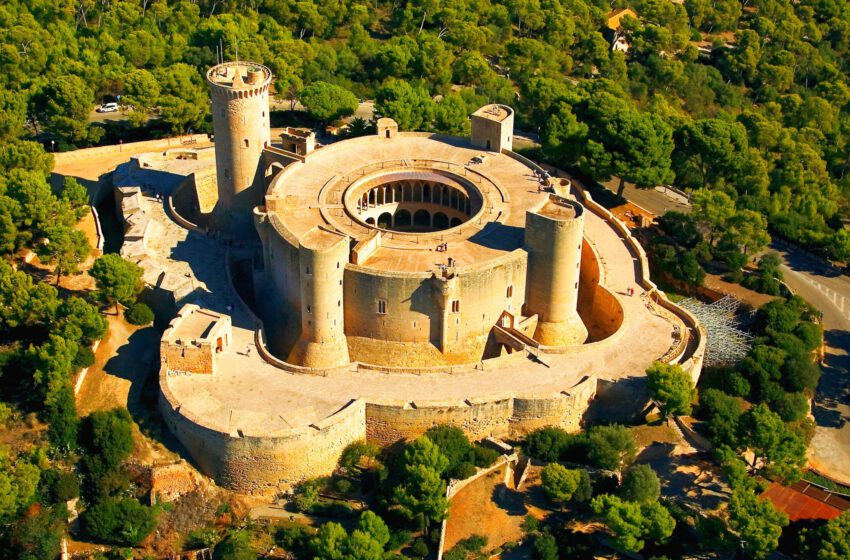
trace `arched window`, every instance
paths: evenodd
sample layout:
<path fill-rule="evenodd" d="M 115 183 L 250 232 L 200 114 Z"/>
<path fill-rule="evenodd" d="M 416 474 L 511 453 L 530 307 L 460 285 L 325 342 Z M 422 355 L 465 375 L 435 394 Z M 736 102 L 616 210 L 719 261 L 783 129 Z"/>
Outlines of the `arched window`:
<path fill-rule="evenodd" d="M 425 210 L 417 210 L 413 216 L 413 225 L 416 227 L 430 227 L 431 223 L 430 214 Z"/>

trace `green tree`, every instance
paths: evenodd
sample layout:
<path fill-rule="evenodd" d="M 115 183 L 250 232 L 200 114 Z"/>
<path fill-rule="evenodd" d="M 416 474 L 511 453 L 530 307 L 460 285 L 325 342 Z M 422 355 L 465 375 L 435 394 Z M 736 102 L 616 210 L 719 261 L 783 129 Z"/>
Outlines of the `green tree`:
<path fill-rule="evenodd" d="M 660 483 L 657 475 L 650 465 L 644 464 L 631 466 L 625 475 L 620 490 L 622 498 L 629 501 L 645 503 L 656 502 L 660 495 Z"/>
<path fill-rule="evenodd" d="M 92 91 L 83 79 L 75 75 L 62 75 L 49 80 L 44 88 L 35 98 L 36 109 L 47 130 L 56 135 L 60 140 L 73 144 L 82 144 L 98 142 L 103 133 L 102 129 L 90 126 L 88 120 L 90 112 L 94 105 L 94 97 Z"/>
<path fill-rule="evenodd" d="M 757 404 L 745 413 L 740 420 L 738 437 L 739 445 L 748 447 L 754 454 L 752 467 L 757 470 L 763 468 L 772 474 L 793 482 L 799 479 L 801 475 L 800 468 L 806 463 L 806 445 L 799 435 L 789 429 L 780 416 L 773 412 L 764 404 Z"/>
<path fill-rule="evenodd" d="M 394 119 L 397 123 L 400 130 L 428 130 L 433 120 L 434 110 L 434 103 L 425 89 L 413 86 L 404 80 L 392 79 L 385 83 L 376 91 L 375 106 L 375 112 L 382 116 Z"/>
<path fill-rule="evenodd" d="M 311 84 L 301 91 L 300 100 L 310 115 L 321 122 L 326 123 L 354 114 L 358 106 L 358 99 L 353 93 L 337 85 L 319 81 Z"/>
<path fill-rule="evenodd" d="M 85 510 L 81 517 L 82 525 L 88 534 L 100 541 L 125 546 L 136 546 L 156 528 L 156 514 L 153 509 L 142 505 L 135 499 L 110 498 Z"/>
<path fill-rule="evenodd" d="M 802 549 L 806 556 L 818 560 L 840 560 L 850 557 L 850 513 L 846 512 L 830 520 L 824 525 L 816 529 L 808 529 L 803 531 L 802 536 L 803 544 Z"/>
<path fill-rule="evenodd" d="M 310 549 L 315 560 L 345 560 L 346 556 L 348 541 L 348 535 L 344 528 L 339 524 L 334 522 L 324 524 L 320 527 L 315 537 L 310 544 Z"/>
<path fill-rule="evenodd" d="M 551 534 L 543 533 L 535 538 L 533 544 L 533 555 L 536 560 L 555 560 L 559 559 L 557 541 Z"/>
<path fill-rule="evenodd" d="M 125 95 L 123 101 L 127 104 L 132 105 L 134 108 L 130 114 L 130 122 L 135 126 L 140 126 L 145 124 L 149 116 L 150 111 L 157 106 L 161 92 L 159 83 L 154 75 L 147 70 L 137 69 L 128 73 L 124 80 Z"/>
<path fill-rule="evenodd" d="M 469 131 L 468 108 L 466 103 L 460 95 L 452 93 L 446 96 L 438 103 L 435 104 L 434 113 L 435 117 L 434 128 L 438 132 L 459 136 L 467 136 Z"/>
<path fill-rule="evenodd" d="M 682 187 L 692 189 L 713 188 L 737 181 L 741 173 L 748 154 L 748 142 L 745 128 L 742 124 L 719 119 L 703 119 L 695 121 L 685 122 L 675 133 L 675 148 L 672 155 L 673 168 L 676 176 L 676 183 Z"/>
<path fill-rule="evenodd" d="M 550 500 L 561 505 L 571 500 L 579 485 L 581 476 L 578 470 L 574 470 L 568 469 L 557 463 L 550 463 L 544 467 L 541 473 L 542 485 L 547 496 Z"/>
<path fill-rule="evenodd" d="M 776 548 L 783 529 L 788 523 L 788 517 L 775 509 L 769 499 L 760 499 L 751 491 L 747 489 L 734 489 L 729 502 L 729 527 L 738 536 L 740 544 L 750 557 L 759 559 L 768 557 Z"/>
<path fill-rule="evenodd" d="M 393 499 L 402 514 L 411 519 L 418 519 L 422 528 L 427 530 L 428 521 L 440 521 L 445 518 L 448 504 L 445 495 L 445 483 L 441 477 L 448 465 L 448 460 L 426 436 L 422 436 L 410 444 L 404 452 L 400 484 L 394 489 Z"/>
<path fill-rule="evenodd" d="M 24 457 L 19 457 L 13 462 L 8 449 L 0 446 L 0 519 L 8 519 L 14 517 L 21 509 L 30 504 L 35 496 L 40 476 L 40 469 L 35 465 L 31 463 Z"/>
<path fill-rule="evenodd" d="M 61 199 L 67 202 L 73 211 L 77 220 L 79 220 L 89 212 L 89 196 L 86 188 L 82 185 L 73 177 L 65 177 L 62 188 L 61 195 Z"/>
<path fill-rule="evenodd" d="M 71 296 L 60 303 L 57 309 L 55 317 L 67 339 L 71 330 L 78 329 L 82 336 L 82 342 L 90 343 L 103 337 L 106 333 L 108 324 L 97 308 L 78 296 Z"/>
<path fill-rule="evenodd" d="M 619 176 L 618 197 L 622 197 L 626 181 L 633 182 L 638 188 L 649 188 L 670 182 L 674 176 L 670 169 L 673 147 L 672 128 L 657 115 L 641 113 L 605 92 L 591 98 L 584 121 L 588 126 L 588 138 L 579 165 L 598 180 L 606 180 L 614 176 Z"/>
<path fill-rule="evenodd" d="M 527 435 L 522 445 L 524 453 L 541 461 L 548 463 L 557 461 L 561 459 L 565 451 L 576 441 L 576 437 L 569 434 L 561 428 L 553 427 L 544 427 L 533 431 Z"/>
<path fill-rule="evenodd" d="M 670 415 L 689 415 L 691 411 L 691 403 L 696 395 L 693 379 L 689 373 L 685 371 L 678 365 L 673 365 L 656 362 L 646 370 L 649 387 L 652 397 L 658 404 L 664 418 Z"/>
<path fill-rule="evenodd" d="M 101 296 L 107 303 L 115 305 L 116 315 L 118 312 L 118 303 L 131 304 L 135 299 L 142 287 L 142 268 L 116 254 L 105 254 L 95 261 L 89 273 L 95 280 L 100 291 Z"/>
<path fill-rule="evenodd" d="M 636 553 L 643 549 L 647 540 L 657 543 L 662 543 L 667 541 L 674 531 L 676 522 L 667 510 L 660 503 L 640 503 L 623 501 L 616 496 L 605 494 L 592 499 L 592 506 L 594 513 L 601 518 L 608 528 L 613 532 L 615 544 L 628 552 Z"/>
<path fill-rule="evenodd" d="M 361 514 L 356 526 L 356 531 L 360 531 L 366 534 L 380 544 L 381 547 L 385 547 L 390 539 L 390 531 L 386 524 L 378 515 L 371 511 L 366 511 Z"/>
<path fill-rule="evenodd" d="M 587 439 L 588 455 L 591 462 L 596 467 L 614 471 L 620 479 L 623 471 L 636 457 L 636 444 L 633 436 L 628 429 L 620 425 L 612 425 L 610 426 L 594 426 L 589 430 Z"/>
<path fill-rule="evenodd" d="M 80 265 L 88 255 L 91 249 L 84 232 L 64 226 L 57 226 L 46 229 L 47 240 L 36 249 L 43 261 L 55 266 L 56 280 L 57 287 L 62 276 L 66 274 L 74 274 L 78 272 Z"/>
<path fill-rule="evenodd" d="M 95 472 L 103 473 L 114 469 L 132 453 L 133 443 L 132 428 L 134 423 L 127 410 L 123 408 L 116 408 L 109 411 L 94 411 L 83 422 L 80 437 L 81 442 L 87 453 L 84 457 L 89 472 Z"/>
<path fill-rule="evenodd" d="M 738 424 L 743 413 L 743 409 L 739 400 L 735 397 L 713 388 L 707 388 L 700 393 L 700 416 L 707 420 L 707 426 L 713 442 L 732 446 L 736 445 L 738 434 Z"/>

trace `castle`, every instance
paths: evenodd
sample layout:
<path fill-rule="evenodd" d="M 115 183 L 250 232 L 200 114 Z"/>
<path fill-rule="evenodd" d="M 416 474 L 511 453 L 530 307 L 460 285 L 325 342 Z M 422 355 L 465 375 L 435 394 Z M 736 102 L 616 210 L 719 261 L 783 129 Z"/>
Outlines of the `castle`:
<path fill-rule="evenodd" d="M 697 377 L 701 366 L 699 329 L 694 319 L 664 298 L 647 278 L 645 254 L 626 228 L 568 179 L 556 178 L 513 150 L 514 111 L 505 105 L 486 105 L 470 115 L 470 138 L 400 130 L 392 118 L 378 118 L 375 134 L 320 146 L 312 132 L 289 128 L 272 135 L 268 101 L 271 72 L 260 64 L 229 62 L 212 67 L 206 75 L 211 89 L 218 199 L 209 221 L 209 235 L 256 249 L 247 274 L 250 325 L 219 310 L 184 307 L 163 338 L 160 407 L 167 423 L 202 469 L 223 484 L 240 491 L 267 491 L 331 472 L 344 446 L 364 438 L 382 444 L 418 435 L 437 423 L 457 424 L 471 436 L 518 435 L 545 424 L 578 430 L 587 406 L 597 393 L 597 376 L 630 376 L 656 359 L 683 363 Z M 643 338 L 639 350 L 621 343 L 629 336 Z M 238 350 L 243 333 L 251 333 L 247 351 Z"/>

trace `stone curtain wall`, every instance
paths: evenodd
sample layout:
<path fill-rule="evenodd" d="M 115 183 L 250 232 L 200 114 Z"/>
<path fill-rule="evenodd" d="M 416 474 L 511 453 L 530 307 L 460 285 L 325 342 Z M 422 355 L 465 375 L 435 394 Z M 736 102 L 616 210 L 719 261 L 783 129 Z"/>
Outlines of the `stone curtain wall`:
<path fill-rule="evenodd" d="M 448 424 L 459 427 L 472 439 L 481 439 L 487 436 L 519 437 L 542 426 L 555 425 L 570 431 L 580 431 L 582 418 L 596 393 L 596 377 L 592 375 L 586 377 L 576 385 L 558 393 L 527 396 L 509 396 L 488 400 L 447 401 L 440 403 L 431 402 L 418 405 L 414 402 L 376 403 L 366 403 L 366 430 L 368 441 L 387 446 L 402 439 L 415 439 L 435 425 Z"/>

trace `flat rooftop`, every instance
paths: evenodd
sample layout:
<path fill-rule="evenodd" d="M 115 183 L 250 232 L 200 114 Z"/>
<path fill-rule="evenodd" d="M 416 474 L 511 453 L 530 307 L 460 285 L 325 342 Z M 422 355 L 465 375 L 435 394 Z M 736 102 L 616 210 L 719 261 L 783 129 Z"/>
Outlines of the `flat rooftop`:
<path fill-rule="evenodd" d="M 222 319 L 218 314 L 203 310 L 196 310 L 193 313 L 179 321 L 171 338 L 183 340 L 200 340 L 206 337 L 209 332 L 216 322 Z"/>
<path fill-rule="evenodd" d="M 414 235 L 393 233 L 385 235 L 381 245 L 361 266 L 385 271 L 429 274 L 439 271 L 439 264 L 451 257 L 461 267 L 498 259 L 523 246 L 526 210 L 536 210 L 546 202 L 549 192 L 539 190 L 539 181 L 532 168 L 505 154 L 488 152 L 482 163 L 473 163 L 473 158 L 480 158 L 482 151 L 464 139 L 425 133 L 401 133 L 391 139 L 367 136 L 336 143 L 311 153 L 305 162 L 293 164 L 277 175 L 268 189 L 266 198 L 270 222 L 280 234 L 300 240 L 315 227 L 325 227 L 339 231 L 358 241 L 368 238 L 376 230 L 361 223 L 348 214 L 343 202 L 347 189 L 372 173 L 415 172 L 440 172 L 455 176 L 473 185 L 483 198 L 483 211 L 462 225 L 448 230 Z M 447 243 L 447 251 L 436 250 L 441 243 Z"/>
<path fill-rule="evenodd" d="M 508 107 L 497 104 L 489 104 L 491 105 L 486 105 L 480 108 L 473 113 L 474 116 L 482 117 L 491 120 L 498 122 L 502 122 L 512 114 L 512 112 Z"/>

